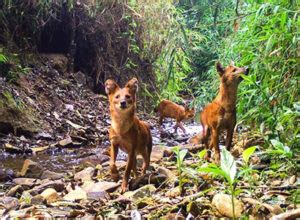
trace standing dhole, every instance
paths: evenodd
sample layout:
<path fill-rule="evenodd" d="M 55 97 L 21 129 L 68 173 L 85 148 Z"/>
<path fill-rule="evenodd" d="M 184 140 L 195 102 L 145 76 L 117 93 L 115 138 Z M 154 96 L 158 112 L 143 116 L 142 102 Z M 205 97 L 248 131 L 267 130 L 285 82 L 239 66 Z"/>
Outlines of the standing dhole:
<path fill-rule="evenodd" d="M 110 168 L 112 177 L 116 182 L 119 177 L 118 171 L 115 163 L 119 148 L 126 152 L 128 156 L 127 162 L 121 188 L 124 193 L 128 187 L 128 182 L 130 175 L 132 169 L 136 178 L 137 173 L 136 160 L 137 155 L 141 155 L 143 158 L 142 174 L 145 174 L 146 170 L 149 166 L 150 160 L 150 156 L 152 149 L 152 138 L 149 126 L 146 122 L 140 121 L 135 114 L 136 104 L 136 94 L 138 87 L 138 79 L 133 78 L 128 81 L 124 88 L 120 88 L 116 82 L 110 79 L 105 82 L 105 90 L 109 98 L 109 106 L 112 123 L 109 132 L 109 139 L 111 143 L 110 154 L 111 154 L 110 163 Z"/>
<path fill-rule="evenodd" d="M 246 66 L 241 68 L 234 66 L 233 62 L 229 63 L 231 64 L 225 68 L 218 62 L 216 64 L 217 73 L 218 71 L 220 78 L 220 83 L 219 92 L 216 98 L 210 103 L 206 106 L 200 114 L 200 120 L 203 127 L 203 135 L 202 142 L 205 144 L 206 148 L 213 148 L 215 152 L 215 162 L 219 164 L 220 160 L 219 137 L 222 130 L 226 130 L 227 134 L 225 144 L 228 151 L 231 147 L 233 134 L 236 123 L 236 108 L 237 92 L 238 86 L 242 79 L 241 74 L 248 74 L 249 70 Z M 209 152 L 206 158 L 210 158 L 210 152 Z M 208 140 L 210 136 L 210 143 L 208 147 Z"/>
<path fill-rule="evenodd" d="M 184 133 L 186 133 L 186 132 L 181 122 L 184 120 L 191 119 L 193 118 L 195 114 L 195 110 L 194 108 L 190 109 L 186 106 L 184 107 L 173 102 L 168 100 L 162 100 L 158 106 L 157 109 L 159 116 L 159 125 L 161 126 L 165 117 L 173 118 L 176 119 L 176 124 L 174 128 L 176 130 L 174 131 L 176 134 L 178 126 Z"/>

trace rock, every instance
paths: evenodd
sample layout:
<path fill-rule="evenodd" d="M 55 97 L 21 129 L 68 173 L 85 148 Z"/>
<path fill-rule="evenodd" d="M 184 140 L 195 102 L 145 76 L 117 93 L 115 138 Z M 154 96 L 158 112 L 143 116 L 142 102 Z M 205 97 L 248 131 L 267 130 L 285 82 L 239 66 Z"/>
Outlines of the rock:
<path fill-rule="evenodd" d="M 44 199 L 41 195 L 37 195 L 31 198 L 31 205 L 42 205 L 44 201 Z"/>
<path fill-rule="evenodd" d="M 59 146 L 64 147 L 71 146 L 72 144 L 72 140 L 70 136 L 68 136 L 68 137 L 58 142 Z"/>
<path fill-rule="evenodd" d="M 213 198 L 212 203 L 217 209 L 219 213 L 223 216 L 229 217 L 231 218 L 233 217 L 233 213 L 231 200 L 231 196 L 226 194 L 223 194 L 219 193 L 221 194 L 216 194 Z M 235 209 L 235 217 L 240 217 L 244 209 L 244 206 L 242 202 L 236 199 L 234 199 Z"/>
<path fill-rule="evenodd" d="M 180 187 L 178 186 L 176 187 L 171 189 L 164 194 L 168 197 L 175 198 L 181 195 Z"/>
<path fill-rule="evenodd" d="M 11 210 L 9 213 L 9 218 L 12 219 L 30 219 L 28 218 L 33 216 L 31 216 L 32 214 L 30 213 L 36 209 L 35 206 L 32 206 L 24 209 L 19 210 L 15 211 L 17 210 Z"/>
<path fill-rule="evenodd" d="M 15 209 L 18 207 L 19 203 L 17 198 L 11 197 L 5 197 L 7 196 L 0 198 L 0 206 L 2 206 L 6 209 L 8 210 Z"/>
<path fill-rule="evenodd" d="M 65 200 L 69 200 L 71 201 L 80 200 L 87 199 L 87 193 L 81 188 L 77 186 L 76 185 L 75 190 L 74 190 L 70 192 L 62 198 Z"/>
<path fill-rule="evenodd" d="M 51 146 L 49 145 L 47 146 L 35 146 L 31 148 L 31 149 L 34 154 L 45 151 L 46 150 Z"/>
<path fill-rule="evenodd" d="M 166 215 L 161 218 L 161 219 L 166 220 L 184 220 L 186 219 L 182 214 L 178 213 L 170 213 Z"/>
<path fill-rule="evenodd" d="M 53 139 L 52 135 L 48 134 L 50 133 L 45 132 L 41 132 L 36 135 L 36 139 L 53 140 L 51 139 Z"/>
<path fill-rule="evenodd" d="M 31 178 L 16 178 L 12 180 L 14 181 L 13 182 L 14 184 L 24 186 L 31 187 L 35 184 L 37 179 Z"/>
<path fill-rule="evenodd" d="M 99 191 L 113 192 L 121 185 L 119 184 L 114 182 L 102 181 L 95 183 L 88 181 L 89 182 L 85 182 L 82 187 L 84 191 L 89 192 L 94 191 L 96 191 L 101 192 Z"/>
<path fill-rule="evenodd" d="M 289 182 L 290 185 L 293 185 L 296 181 L 296 175 L 294 175 L 290 177 L 288 182 Z"/>
<path fill-rule="evenodd" d="M 280 180 L 275 180 L 271 182 L 271 186 L 277 186 L 281 185 L 282 181 Z"/>
<path fill-rule="evenodd" d="M 23 151 L 23 150 L 8 143 L 6 143 L 5 145 L 4 143 L 4 148 L 6 152 L 13 153 L 22 153 Z"/>
<path fill-rule="evenodd" d="M 170 170 L 167 168 L 163 167 L 159 167 L 157 170 L 157 172 L 166 176 L 169 180 L 173 180 L 177 178 L 175 174 Z"/>
<path fill-rule="evenodd" d="M 125 199 L 126 198 L 129 198 L 133 200 L 134 201 L 135 201 L 142 198 L 149 197 L 150 197 L 152 193 L 156 191 L 156 187 L 154 185 L 150 184 L 149 184 L 147 185 L 146 185 L 134 191 L 129 191 L 124 194 Z"/>
<path fill-rule="evenodd" d="M 271 218 L 271 220 L 287 220 L 296 219 L 300 218 L 300 208 L 297 209 L 289 210 L 286 212 L 276 215 Z"/>
<path fill-rule="evenodd" d="M 43 169 L 41 165 L 36 162 L 33 161 L 29 159 L 26 159 L 23 164 L 23 166 L 20 173 L 20 176 L 24 177 L 24 176 L 32 178 L 40 178 L 43 172 Z"/>
<path fill-rule="evenodd" d="M 170 151 L 169 149 L 163 146 L 158 145 L 154 145 L 156 146 L 153 146 L 151 154 L 151 159 L 150 157 L 151 162 L 157 162 L 161 160 L 164 156 L 165 153 Z"/>
<path fill-rule="evenodd" d="M 140 187 L 148 184 L 152 184 L 156 186 L 157 187 L 161 186 L 167 179 L 167 178 L 165 175 L 156 173 L 148 173 L 131 181 L 129 189 L 134 190 Z"/>
<path fill-rule="evenodd" d="M 56 190 L 52 188 L 48 188 L 44 190 L 41 194 L 42 198 L 46 200 L 47 202 L 47 204 L 49 204 L 53 202 L 57 201 L 57 200 L 59 196 Z"/>
<path fill-rule="evenodd" d="M 92 167 L 88 167 L 83 170 L 77 173 L 76 173 L 74 177 L 75 181 L 80 181 L 80 180 L 84 182 L 84 181 L 91 180 L 95 172 L 95 169 Z"/>
<path fill-rule="evenodd" d="M 43 58 L 45 58 L 49 60 L 53 68 L 57 70 L 60 73 L 65 73 L 67 70 L 68 59 L 65 55 L 61 54 L 42 54 Z"/>
<path fill-rule="evenodd" d="M 95 200 L 104 199 L 108 200 L 110 198 L 109 194 L 105 191 L 100 190 L 96 188 L 92 188 L 88 190 L 86 190 L 87 196 L 88 199 Z"/>
<path fill-rule="evenodd" d="M 7 196 L 11 196 L 19 198 L 22 194 L 24 190 L 24 189 L 21 185 L 17 185 L 13 187 L 6 193 Z"/>
<path fill-rule="evenodd" d="M 43 173 L 41 177 L 41 179 L 46 179 L 55 180 L 62 179 L 64 176 L 64 174 L 50 171 L 49 170 L 45 170 L 44 172 L 43 170 Z"/>
<path fill-rule="evenodd" d="M 65 189 L 63 188 L 65 187 L 63 182 L 60 180 L 56 180 L 54 181 L 48 180 L 47 179 L 42 181 L 45 181 L 40 185 L 35 187 L 30 190 L 27 191 L 32 195 L 36 195 L 40 193 L 46 189 L 49 188 L 53 188 L 58 192 L 60 192 Z"/>
<path fill-rule="evenodd" d="M 3 181 L 11 180 L 14 176 L 14 171 L 10 169 L 0 169 L 0 182 Z"/>

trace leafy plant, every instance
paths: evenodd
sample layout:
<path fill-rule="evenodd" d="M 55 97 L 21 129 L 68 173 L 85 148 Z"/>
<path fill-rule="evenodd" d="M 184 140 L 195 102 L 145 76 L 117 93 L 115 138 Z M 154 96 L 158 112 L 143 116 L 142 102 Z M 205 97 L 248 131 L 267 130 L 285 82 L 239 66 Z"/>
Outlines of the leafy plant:
<path fill-rule="evenodd" d="M 220 167 L 214 164 L 209 164 L 208 167 L 202 167 L 198 168 L 198 172 L 205 172 L 210 173 L 214 175 L 222 177 L 226 181 L 228 185 L 228 189 L 231 195 L 232 209 L 233 217 L 235 220 L 235 206 L 234 202 L 235 196 L 240 192 L 235 188 L 235 184 L 237 173 L 237 164 L 230 152 L 228 151 L 224 148 L 222 148 L 221 153 L 221 163 Z"/>
<path fill-rule="evenodd" d="M 183 188 L 184 184 L 186 181 L 186 179 L 184 175 L 185 167 L 183 162 L 185 157 L 187 154 L 187 149 L 180 150 L 180 147 L 178 146 L 172 149 L 173 151 L 176 155 L 176 167 L 178 172 L 179 178 L 179 186 L 181 193 L 183 192 Z"/>

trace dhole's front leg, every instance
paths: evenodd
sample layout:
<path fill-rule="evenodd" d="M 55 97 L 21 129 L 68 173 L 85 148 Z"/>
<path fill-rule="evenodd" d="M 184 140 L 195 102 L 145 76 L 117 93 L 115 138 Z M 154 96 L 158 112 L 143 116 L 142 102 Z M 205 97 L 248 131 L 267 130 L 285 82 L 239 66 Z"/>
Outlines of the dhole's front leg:
<path fill-rule="evenodd" d="M 218 143 L 219 137 L 219 132 L 217 128 L 213 128 L 212 130 L 211 137 L 211 142 L 213 149 L 214 147 L 215 155 L 215 161 L 218 165 L 220 162 L 220 151 Z"/>
<path fill-rule="evenodd" d="M 230 151 L 230 149 L 232 145 L 232 141 L 234 130 L 234 128 L 236 124 L 236 116 L 233 116 L 233 119 L 231 123 L 226 130 L 227 131 L 225 145 L 227 150 Z"/>
<path fill-rule="evenodd" d="M 114 140 L 111 140 L 110 157 L 110 170 L 112 178 L 115 182 L 117 182 L 119 178 L 118 170 L 117 169 L 116 164 L 116 160 L 118 152 L 118 147 Z"/>
<path fill-rule="evenodd" d="M 132 151 L 128 153 L 128 157 L 124 175 L 121 187 L 122 191 L 123 194 L 127 189 L 128 187 L 128 182 L 130 175 L 132 169 L 134 164 L 135 164 L 136 156 L 134 152 L 135 151 Z"/>

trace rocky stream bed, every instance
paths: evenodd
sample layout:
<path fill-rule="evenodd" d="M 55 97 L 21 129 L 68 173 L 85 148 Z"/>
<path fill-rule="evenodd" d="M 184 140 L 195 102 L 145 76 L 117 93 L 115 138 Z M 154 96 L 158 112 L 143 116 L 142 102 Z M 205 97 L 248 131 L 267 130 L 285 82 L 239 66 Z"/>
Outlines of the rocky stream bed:
<path fill-rule="evenodd" d="M 120 194 L 120 182 L 113 182 L 109 174 L 108 137 L 108 129 L 110 122 L 106 96 L 96 95 L 88 89 L 88 78 L 79 72 L 66 75 L 60 67 L 61 60 L 49 60 L 46 65 L 34 70 L 16 85 L 12 85 L 1 80 L 1 92 L 8 91 L 13 99 L 13 104 L 19 103 L 31 110 L 21 112 L 24 123 L 19 124 L 12 120 L 9 131 L 2 133 L 0 137 L 0 219 L 19 218 L 76 218 L 74 217 L 109 219 L 139 219 L 143 218 L 186 219 L 213 217 L 233 217 L 228 185 L 220 178 L 208 173 L 196 172 L 198 167 L 205 167 L 208 163 L 197 156 L 204 146 L 189 144 L 188 140 L 202 129 L 197 122 L 188 122 L 184 125 L 188 134 L 173 133 L 174 120 L 166 120 L 162 136 L 157 128 L 156 117 L 148 114 L 139 109 L 139 117 L 149 122 L 154 143 L 150 169 L 146 175 L 130 180 L 130 191 Z M 297 171 L 275 173 L 270 165 L 270 161 L 265 158 L 262 151 L 257 151 L 251 156 L 250 165 L 253 170 L 248 181 L 240 176 L 234 187 L 240 191 L 234 200 L 236 217 L 247 216 L 251 218 L 268 218 L 281 219 L 285 216 L 292 217 L 299 215 L 299 205 L 296 197 L 300 182 Z M 235 135 L 232 153 L 237 161 L 241 161 L 242 151 L 250 146 L 260 146 L 264 142 L 262 137 L 244 131 Z M 192 175 L 185 175 L 184 190 L 180 190 L 180 176 L 176 161 L 176 156 L 172 150 L 175 145 L 188 151 L 182 166 L 189 167 Z M 117 164 L 122 176 L 126 163 L 126 154 L 120 152 L 118 158 Z M 1 124 L 9 123 L 2 119 Z"/>

